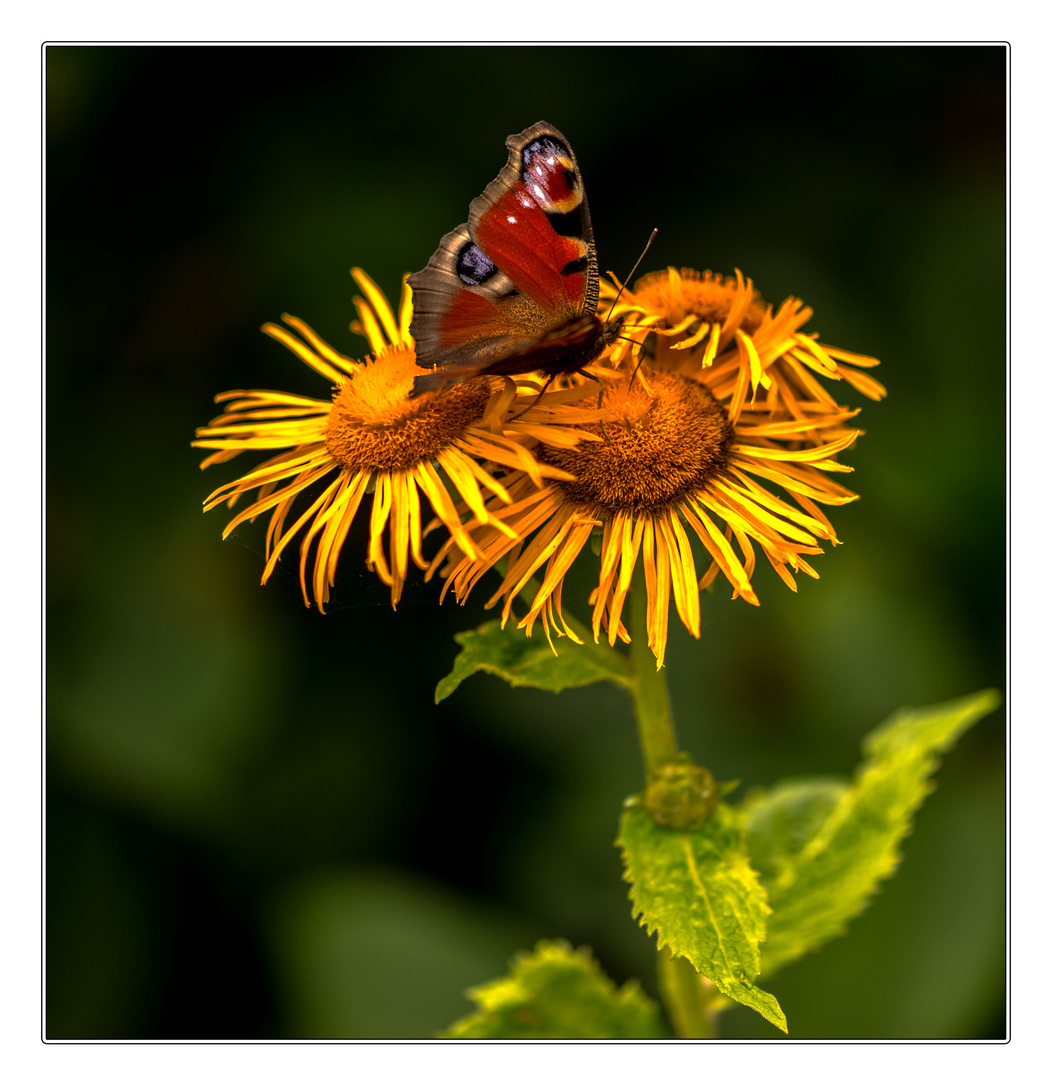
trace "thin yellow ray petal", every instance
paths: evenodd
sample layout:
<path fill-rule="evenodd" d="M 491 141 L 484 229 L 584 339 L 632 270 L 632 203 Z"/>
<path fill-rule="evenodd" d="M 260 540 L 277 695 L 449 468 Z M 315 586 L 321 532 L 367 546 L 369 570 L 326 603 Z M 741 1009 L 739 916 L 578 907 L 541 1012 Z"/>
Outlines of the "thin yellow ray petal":
<path fill-rule="evenodd" d="M 736 458 L 730 472 L 735 475 L 739 471 L 751 473 L 761 478 L 769 480 L 794 493 L 798 492 L 826 505 L 844 505 L 858 499 L 858 495 L 851 492 L 820 474 L 810 475 L 805 479 L 801 478 L 802 469 L 796 469 L 787 463 L 782 463 L 777 467 L 767 466 L 741 458 Z M 820 488 L 815 485 L 820 483 L 826 486 Z"/>
<path fill-rule="evenodd" d="M 320 611 L 324 610 L 323 603 L 328 601 L 329 589 L 334 583 L 337 565 L 347 535 L 356 516 L 370 477 L 368 473 L 360 474 L 352 478 L 338 500 L 339 505 L 334 504 L 319 543 L 319 547 L 315 557 L 314 592 Z"/>
<path fill-rule="evenodd" d="M 734 501 L 741 497 L 746 497 L 773 512 L 795 521 L 805 529 L 823 538 L 835 540 L 835 533 L 826 518 L 814 506 L 815 514 L 811 515 L 800 512 L 754 481 L 746 477 L 736 478 L 741 487 L 737 487 L 729 480 L 720 481 L 715 485 L 725 492 L 729 500 Z"/>
<path fill-rule="evenodd" d="M 718 351 L 721 335 L 721 324 L 713 322 L 709 341 L 702 358 L 702 368 L 706 368 L 712 365 L 714 359 Z"/>
<path fill-rule="evenodd" d="M 672 343 L 671 348 L 674 350 L 684 350 L 691 349 L 698 345 L 702 341 L 712 328 L 710 323 L 702 322 L 698 329 L 687 338 L 679 342 Z"/>
<path fill-rule="evenodd" d="M 443 463 L 446 458 L 454 456 L 471 475 L 478 484 L 484 487 L 503 503 L 508 504 L 512 503 L 512 498 L 506 487 L 470 456 L 460 453 L 455 443 L 454 446 L 443 450 L 439 455 L 438 460 Z"/>
<path fill-rule="evenodd" d="M 753 299 L 753 284 L 751 279 L 744 279 L 742 273 L 739 268 L 735 268 L 737 286 L 732 303 L 720 335 L 720 347 L 726 347 L 732 336 L 738 336 L 741 320 Z"/>
<path fill-rule="evenodd" d="M 408 283 L 409 274 L 404 274 L 402 278 L 402 290 L 399 311 L 399 335 L 401 340 L 407 342 L 411 340 L 410 329 L 413 311 L 412 304 L 412 290 Z"/>
<path fill-rule="evenodd" d="M 357 331 L 367 338 L 371 353 L 378 354 L 389 344 L 383 333 L 380 324 L 370 306 L 362 298 L 357 297 L 353 299 L 359 317 Z"/>
<path fill-rule="evenodd" d="M 758 353 L 750 336 L 739 330 L 735 330 L 735 337 L 749 365 L 750 377 L 754 392 L 758 385 L 767 388 L 771 386 L 771 378 L 764 370 Z"/>
<path fill-rule="evenodd" d="M 538 531 L 522 553 L 509 567 L 506 580 L 494 596 L 498 596 L 507 593 L 509 601 L 514 598 L 537 569 L 552 556 L 562 541 L 572 522 L 572 511 L 565 507 Z"/>
<path fill-rule="evenodd" d="M 343 381 L 343 376 L 340 371 L 310 349 L 306 345 L 291 334 L 285 328 L 272 323 L 267 323 L 261 328 L 264 333 L 283 344 L 308 365 L 328 380 L 334 386 Z M 290 319 L 291 317 L 283 316 L 283 318 Z"/>
<path fill-rule="evenodd" d="M 410 547 L 411 555 L 416 566 L 421 569 L 426 569 L 428 565 L 427 561 L 422 551 L 422 517 L 418 486 L 416 482 L 415 472 L 407 478 L 406 494 L 408 514 Z"/>
<path fill-rule="evenodd" d="M 805 392 L 806 396 L 830 409 L 838 408 L 837 403 L 828 392 L 813 376 L 810 372 L 790 351 L 782 357 L 781 361 L 801 386 Z"/>
<path fill-rule="evenodd" d="M 239 494 L 267 483 L 276 483 L 283 479 L 298 476 L 327 464 L 331 468 L 338 467 L 326 451 L 314 449 L 309 453 L 285 460 L 273 459 L 240 478 L 220 486 L 205 501 L 206 511 L 224 501 L 233 493 Z"/>
<path fill-rule="evenodd" d="M 325 498 L 317 507 L 313 519 L 300 544 L 299 579 L 304 602 L 309 608 L 310 602 L 306 578 L 311 546 L 314 539 L 324 527 L 334 506 L 339 504 L 348 484 L 348 476 L 343 474 L 325 490 Z M 316 554 L 312 579 L 315 597 L 319 600 L 319 591 L 316 586 L 320 575 L 324 577 L 324 565 Z M 320 594 L 325 595 L 328 590 L 322 589 Z"/>
<path fill-rule="evenodd" d="M 288 435 L 276 434 L 256 437 L 250 436 L 240 437 L 238 433 L 231 433 L 222 438 L 214 439 L 198 439 L 193 441 L 191 445 L 198 448 L 241 451 L 250 450 L 271 450 L 287 448 L 291 446 L 300 447 L 306 443 L 315 444 L 317 432 L 312 430 L 308 433 L 301 430 Z"/>
<path fill-rule="evenodd" d="M 588 602 L 593 606 L 592 625 L 594 639 L 598 644 L 601 625 L 606 611 L 607 600 L 615 581 L 615 573 L 620 556 L 622 544 L 622 534 L 626 521 L 630 520 L 623 514 L 617 513 L 605 523 L 602 536 L 600 560 L 599 583 Z"/>
<path fill-rule="evenodd" d="M 368 546 L 367 551 L 366 564 L 388 587 L 394 583 L 384 550 L 383 542 L 385 529 L 391 512 L 392 496 L 391 474 L 385 471 L 377 474 L 370 517 Z"/>
<path fill-rule="evenodd" d="M 647 623 L 648 645 L 655 654 L 658 669 L 663 666 L 667 637 L 669 602 L 671 583 L 669 569 L 669 551 L 655 527 L 655 522 L 651 518 L 646 524 L 644 535 L 644 567 L 647 584 Z M 648 547 L 650 558 L 648 562 Z"/>
<path fill-rule="evenodd" d="M 695 497 L 714 512 L 728 521 L 737 516 L 745 525 L 754 525 L 759 522 L 777 535 L 782 535 L 805 545 L 814 546 L 815 538 L 811 533 L 771 513 L 748 493 L 714 485 L 709 489 Z M 783 508 L 787 517 L 791 514 L 796 518 L 806 517 L 787 505 Z M 825 531 L 818 522 L 810 522 L 807 528 L 812 528 L 819 536 Z"/>
<path fill-rule="evenodd" d="M 677 514 L 673 512 L 660 518 L 658 522 L 671 558 L 671 580 L 674 598 L 678 615 L 690 634 L 696 638 L 700 635 L 700 608 L 695 567 L 690 543 Z"/>
<path fill-rule="evenodd" d="M 525 616 L 518 623 L 518 629 L 527 631 L 539 612 L 549 609 L 552 593 L 562 584 L 567 571 L 574 562 L 589 537 L 590 527 L 582 529 L 571 516 L 549 546 L 552 550 L 548 565 L 544 570 L 544 579 Z M 532 573 L 523 573 L 518 590 L 530 579 Z M 517 588 L 510 596 L 517 593 Z"/>
<path fill-rule="evenodd" d="M 337 467 L 334 463 L 329 463 L 321 467 L 304 472 L 300 480 L 283 488 L 278 492 L 259 500 L 235 516 L 225 528 L 222 535 L 224 539 L 242 522 L 258 516 L 271 507 L 286 499 L 293 497 L 330 472 Z"/>
<path fill-rule="evenodd" d="M 264 550 L 264 559 L 269 559 L 273 546 L 281 537 L 285 519 L 295 500 L 295 495 L 275 507 L 270 519 L 265 537 Z"/>
<path fill-rule="evenodd" d="M 534 457 L 523 447 L 509 440 L 501 443 L 490 442 L 480 439 L 477 432 L 466 432 L 461 437 L 455 440 L 453 445 L 460 447 L 469 453 L 476 455 L 512 470 L 519 470 L 525 473 L 537 488 L 542 488 L 544 471 Z"/>
<path fill-rule="evenodd" d="M 282 320 L 296 329 L 319 354 L 339 369 L 352 376 L 361 368 L 361 363 L 350 358 L 334 349 L 314 332 L 310 326 L 298 318 L 283 313 Z"/>
<path fill-rule="evenodd" d="M 837 426 L 856 416 L 861 410 L 857 408 L 841 411 L 823 416 L 801 417 L 792 421 L 785 421 L 747 425 L 739 425 L 739 433 L 751 437 L 775 438 L 786 439 L 803 436 L 810 432 Z"/>
<path fill-rule="evenodd" d="M 740 443 L 736 445 L 736 451 L 747 457 L 783 461 L 807 463 L 814 467 L 829 466 L 830 462 L 822 460 L 851 447 L 862 432 L 853 429 L 842 437 L 819 446 L 801 450 L 787 450 L 778 448 L 754 446 Z"/>
<path fill-rule="evenodd" d="M 616 629 L 620 622 L 621 613 L 629 590 L 642 541 L 644 523 L 642 518 L 632 522 L 632 528 L 625 527 L 622 536 L 620 567 L 617 584 L 610 602 L 608 620 L 609 618 L 608 641 L 610 645 L 614 644 Z"/>
<path fill-rule="evenodd" d="M 787 586 L 794 592 L 798 592 L 798 586 L 793 576 L 783 562 L 775 557 L 770 551 L 764 549 L 767 558 L 778 575 Z"/>
<path fill-rule="evenodd" d="M 728 522 L 728 528 L 733 534 L 742 552 L 742 565 L 750 582 L 754 573 L 756 564 L 756 557 L 754 548 L 748 534 L 734 526 L 733 522 Z M 764 546 L 765 553 L 769 549 Z"/>
<path fill-rule="evenodd" d="M 697 316 L 693 314 L 690 314 L 671 327 L 664 328 L 656 326 L 651 326 L 651 331 L 656 334 L 663 336 L 672 336 L 681 333 L 696 320 Z"/>
<path fill-rule="evenodd" d="M 795 341 L 825 368 L 828 372 L 834 372 L 838 369 L 835 361 L 817 341 L 811 335 L 796 333 L 794 337 Z"/>
<path fill-rule="evenodd" d="M 465 463 L 470 459 L 454 453 L 440 452 L 439 460 L 451 483 L 477 521 L 488 524 L 489 517 L 483 496 L 473 475 Z"/>
<path fill-rule="evenodd" d="M 857 390 L 871 399 L 877 401 L 881 400 L 887 396 L 887 390 L 884 385 L 874 378 L 863 372 L 855 371 L 849 368 L 842 368 L 841 372 L 845 380 Z"/>
<path fill-rule="evenodd" d="M 446 588 L 448 588 L 456 569 L 460 564 L 458 558 L 461 554 L 451 537 L 447 537 L 437 552 L 428 564 L 425 573 L 425 581 L 430 581 L 448 557 L 450 564 L 445 575 L 446 579 Z"/>
<path fill-rule="evenodd" d="M 831 370 L 808 351 L 797 347 L 789 350 L 789 355 L 802 365 L 825 378 L 836 380 L 840 380 L 842 376 L 840 371 L 835 365 Z"/>
<path fill-rule="evenodd" d="M 732 396 L 727 408 L 729 422 L 733 425 L 737 423 L 742 411 L 750 381 L 749 365 L 739 360 L 737 377 Z"/>
<path fill-rule="evenodd" d="M 209 435 L 221 435 L 233 429 L 237 432 L 256 430 L 266 431 L 277 428 L 282 430 L 314 426 L 324 429 L 332 403 L 319 403 L 310 407 L 276 406 L 237 412 L 235 405 L 228 406 L 228 411 L 211 422 L 208 428 L 198 429 L 198 434 Z"/>
<path fill-rule="evenodd" d="M 709 587 L 720 573 L 721 568 L 718 562 L 713 560 L 703 576 L 698 580 L 698 588 L 699 592 Z"/>
<path fill-rule="evenodd" d="M 721 569 L 732 585 L 744 599 L 753 604 L 759 603 L 744 569 L 727 540 L 715 526 L 700 504 L 694 503 L 688 506 L 685 501 L 680 509 L 714 559 L 719 563 Z"/>
<path fill-rule="evenodd" d="M 861 367 L 869 367 L 878 366 L 881 362 L 877 359 L 867 355 L 854 353 L 838 348 L 827 345 L 824 348 L 827 354 L 837 360 Z"/>
<path fill-rule="evenodd" d="M 797 503 L 802 506 L 808 515 L 821 522 L 828 531 L 828 538 L 833 545 L 838 545 L 841 543 L 837 538 L 834 528 L 826 516 L 816 504 L 805 496 L 798 493 L 792 493 L 792 496 Z"/>
<path fill-rule="evenodd" d="M 380 320 L 387 335 L 387 341 L 393 345 L 399 342 L 399 331 L 392 311 L 384 294 L 368 275 L 358 267 L 354 267 L 351 271 L 352 277 L 365 294 L 367 300 L 373 311 Z M 361 318 L 361 308 L 358 314 Z"/>
<path fill-rule="evenodd" d="M 242 452 L 241 449 L 229 449 L 218 451 L 208 456 L 199 463 L 199 468 L 203 470 L 214 464 L 221 463 L 232 459 Z"/>
<path fill-rule="evenodd" d="M 554 611 L 559 620 L 563 634 L 572 640 L 575 644 L 582 645 L 583 641 L 568 624 L 562 612 L 562 590 L 564 582 L 562 578 L 558 582 L 553 594 L 552 600 Z"/>
<path fill-rule="evenodd" d="M 264 390 L 230 390 L 215 395 L 214 400 L 217 404 L 226 401 L 233 402 L 225 407 L 227 411 L 254 407 L 258 405 L 278 405 L 282 404 L 310 406 L 327 409 L 331 408 L 331 403 L 315 398 L 283 392 Z M 232 399 L 244 399 L 238 401 Z"/>
<path fill-rule="evenodd" d="M 445 486 L 433 465 L 427 461 L 417 463 L 415 470 L 420 485 L 435 512 L 449 531 L 462 551 L 472 560 L 478 559 L 480 555 L 478 548 L 463 525 Z"/>
<path fill-rule="evenodd" d="M 592 522 L 575 521 L 571 518 L 568 529 L 558 548 L 554 553 L 546 570 L 544 580 L 531 607 L 536 607 L 547 600 L 562 583 L 567 573 L 584 547 L 588 542 L 593 526 Z"/>
<path fill-rule="evenodd" d="M 261 582 L 265 584 L 273 572 L 283 550 L 303 525 L 331 498 L 334 491 L 341 482 L 342 477 L 332 482 L 285 533 L 275 545 L 265 565 Z M 305 595 L 305 602 L 309 603 Z"/>
<path fill-rule="evenodd" d="M 390 522 L 388 533 L 392 575 L 397 585 L 399 597 L 408 573 L 409 555 L 409 498 L 406 485 L 411 482 L 404 471 L 398 471 L 391 474 L 392 490 L 392 504 Z M 395 607 L 396 597 L 392 591 L 392 606 Z"/>

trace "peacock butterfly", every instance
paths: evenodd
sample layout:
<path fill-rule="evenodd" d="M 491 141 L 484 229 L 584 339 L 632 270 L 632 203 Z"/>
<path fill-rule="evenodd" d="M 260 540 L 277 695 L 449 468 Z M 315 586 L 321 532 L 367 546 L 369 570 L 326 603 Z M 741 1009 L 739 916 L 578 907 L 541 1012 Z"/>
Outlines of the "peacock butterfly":
<path fill-rule="evenodd" d="M 623 319 L 604 324 L 596 314 L 599 280 L 591 222 L 577 160 L 566 138 L 552 125 L 540 121 L 519 134 L 507 137 L 508 161 L 498 175 L 470 205 L 468 222 L 446 234 L 426 267 L 408 278 L 414 304 L 410 332 L 416 344 L 417 364 L 434 372 L 416 377 L 411 396 L 479 375 L 512 375 L 540 371 L 549 377 L 582 370 L 619 334 Z"/>

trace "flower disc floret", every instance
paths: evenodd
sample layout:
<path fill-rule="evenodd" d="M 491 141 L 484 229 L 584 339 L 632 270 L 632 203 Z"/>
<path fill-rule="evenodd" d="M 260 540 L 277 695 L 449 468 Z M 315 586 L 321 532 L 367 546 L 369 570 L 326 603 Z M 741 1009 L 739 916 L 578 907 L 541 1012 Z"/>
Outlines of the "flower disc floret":
<path fill-rule="evenodd" d="M 346 469 L 356 471 L 403 470 L 435 458 L 483 416 L 492 393 L 485 382 L 464 383 L 411 400 L 407 397 L 415 375 L 419 373 L 412 347 L 398 346 L 382 351 L 373 362 L 364 363 L 353 378 L 339 388 L 328 417 L 324 441 L 329 454 Z"/>
<path fill-rule="evenodd" d="M 611 419 L 585 428 L 602 437 L 567 449 L 540 447 L 538 457 L 575 475 L 574 481 L 553 481 L 568 501 L 583 510 L 599 514 L 659 510 L 675 502 L 683 493 L 700 488 L 725 468 L 734 436 L 725 412 L 704 385 L 671 373 L 655 372 L 646 379 L 619 379 L 603 393 L 602 409 Z"/>

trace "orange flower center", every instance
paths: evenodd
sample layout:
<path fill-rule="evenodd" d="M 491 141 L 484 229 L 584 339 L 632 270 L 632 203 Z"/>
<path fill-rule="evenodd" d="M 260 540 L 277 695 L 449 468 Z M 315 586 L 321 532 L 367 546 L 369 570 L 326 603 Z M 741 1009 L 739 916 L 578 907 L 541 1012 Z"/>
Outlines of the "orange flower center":
<path fill-rule="evenodd" d="M 638 376 L 629 391 L 629 373 L 604 389 L 600 406 L 595 398 L 592 405 L 614 416 L 585 427 L 600 436 L 599 441 L 583 442 L 571 450 L 540 445 L 535 452 L 540 459 L 576 475 L 575 481 L 551 481 L 570 502 L 589 512 L 656 511 L 674 502 L 684 493 L 699 489 L 726 468 L 735 434 L 725 411 L 704 385 L 674 373 L 647 372 L 647 386 Z"/>
<path fill-rule="evenodd" d="M 676 325 L 688 316 L 693 315 L 701 322 L 724 324 L 737 297 L 738 285 L 733 276 L 725 279 L 722 275 L 685 268 L 680 271 L 656 271 L 641 278 L 632 292 L 641 307 L 663 314 L 666 326 Z M 754 292 L 752 301 L 742 318 L 739 328 L 751 334 L 758 328 L 770 307 L 758 293 Z"/>
<path fill-rule="evenodd" d="M 468 426 L 482 416 L 490 396 L 489 386 L 483 381 L 466 382 L 410 400 L 414 377 L 423 372 L 415 363 L 415 352 L 411 346 L 395 346 L 378 354 L 341 387 L 333 403 L 326 428 L 325 443 L 331 456 L 350 472 L 404 470 L 424 460 L 430 460 L 459 437 Z"/>

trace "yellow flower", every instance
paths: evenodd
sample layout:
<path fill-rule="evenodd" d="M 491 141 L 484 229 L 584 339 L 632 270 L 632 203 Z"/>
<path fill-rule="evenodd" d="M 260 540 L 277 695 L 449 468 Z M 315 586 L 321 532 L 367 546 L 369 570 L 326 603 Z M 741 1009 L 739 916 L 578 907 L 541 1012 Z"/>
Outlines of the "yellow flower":
<path fill-rule="evenodd" d="M 814 313 L 798 299 L 789 296 L 775 313 L 739 270 L 731 280 L 713 272 L 671 268 L 643 276 L 633 290 L 624 290 L 616 304 L 612 303 L 618 291 L 607 281 L 601 283 L 600 310 L 631 315 L 633 340 L 640 342 L 652 333 L 651 358 L 655 366 L 696 374 L 698 367 L 711 367 L 732 352 L 749 361 L 751 392 L 774 387 L 786 410 L 801 420 L 808 401 L 820 401 L 825 408 L 836 408 L 836 402 L 814 378 L 813 373 L 832 380 L 844 380 L 873 401 L 886 397 L 886 388 L 866 373 L 854 369 L 877 366 L 877 359 L 817 343 L 818 335 L 798 332 Z M 626 343 L 613 356 L 615 364 L 625 354 Z"/>
<path fill-rule="evenodd" d="M 243 476 L 220 487 L 205 501 L 205 511 L 224 503 L 232 507 L 243 494 L 254 490 L 254 499 L 224 528 L 224 539 L 241 523 L 270 511 L 262 582 L 267 582 L 287 545 L 300 533 L 299 577 L 305 603 L 312 597 L 323 612 L 343 546 L 366 493 L 373 492 L 366 563 L 390 588 L 392 606 L 398 605 L 411 559 L 421 569 L 428 565 L 422 549 L 422 494 L 462 556 L 470 561 L 480 556 L 455 504 L 458 497 L 476 524 L 486 524 L 511 535 L 504 523 L 493 520 L 485 505 L 487 494 L 499 505 L 510 501 L 505 487 L 482 465 L 512 471 L 540 484 L 543 476 L 563 475 L 553 468 L 539 465 L 527 448 L 539 433 L 571 446 L 580 436 L 546 432 L 539 415 L 521 423 L 504 422 L 515 407 L 516 387 L 507 380 L 474 380 L 409 399 L 414 377 L 419 374 L 409 327 L 411 316 L 410 289 L 404 287 L 397 319 L 380 290 L 362 270 L 351 271 L 365 298 L 355 297 L 359 321 L 351 326 L 367 338 L 374 355 L 360 362 L 336 352 L 299 319 L 285 315 L 282 320 L 298 334 L 272 323 L 262 329 L 291 350 L 331 384 L 332 401 L 272 391 L 230 391 L 215 398 L 226 405 L 223 414 L 198 431 L 193 445 L 217 451 L 202 462 L 202 468 L 230 459 L 245 450 L 281 451 Z M 308 492 L 309 505 L 289 524 L 290 511 L 298 496 Z"/>
<path fill-rule="evenodd" d="M 538 616 L 551 642 L 551 630 L 579 641 L 562 616 L 561 593 L 565 575 L 599 530 L 601 537 L 597 588 L 591 594 L 593 632 L 597 641 L 604 626 L 609 643 L 629 637 L 620 617 L 641 555 L 646 594 L 648 645 L 663 666 L 670 602 L 693 637 L 700 634 L 699 592 L 722 573 L 743 600 L 759 603 L 752 584 L 757 546 L 788 586 L 795 590 L 794 572 L 819 576 L 804 557 L 821 554 L 821 542 L 838 543 L 834 529 L 818 505 L 840 505 L 858 498 L 828 475 L 852 470 L 836 459 L 861 433 L 847 424 L 859 411 L 839 407 L 809 373 L 845 379 L 875 397 L 880 384 L 841 364 L 874 365 L 876 360 L 822 347 L 798 330 L 812 312 L 791 299 L 774 314 L 739 273 L 733 283 L 710 274 L 671 271 L 646 277 L 617 303 L 617 312 L 631 312 L 635 325 L 625 331 L 648 352 L 649 364 L 624 363 L 629 345 L 616 344 L 606 359 L 603 396 L 577 406 L 597 410 L 585 430 L 594 437 L 571 447 L 537 446 L 538 460 L 566 471 L 573 480 L 555 479 L 536 491 L 524 473 L 503 477 L 512 501 L 501 507 L 490 500 L 491 525 L 468 525 L 481 557 L 470 561 L 448 541 L 428 570 L 431 575 L 442 565 L 446 584 L 462 602 L 485 572 L 507 557 L 503 583 L 488 604 L 503 601 L 502 622 L 511 618 L 512 602 L 538 573 L 542 582 L 517 625 L 531 632 Z M 691 533 L 711 562 L 699 581 Z M 604 306 L 609 308 L 616 290 L 604 285 Z"/>

